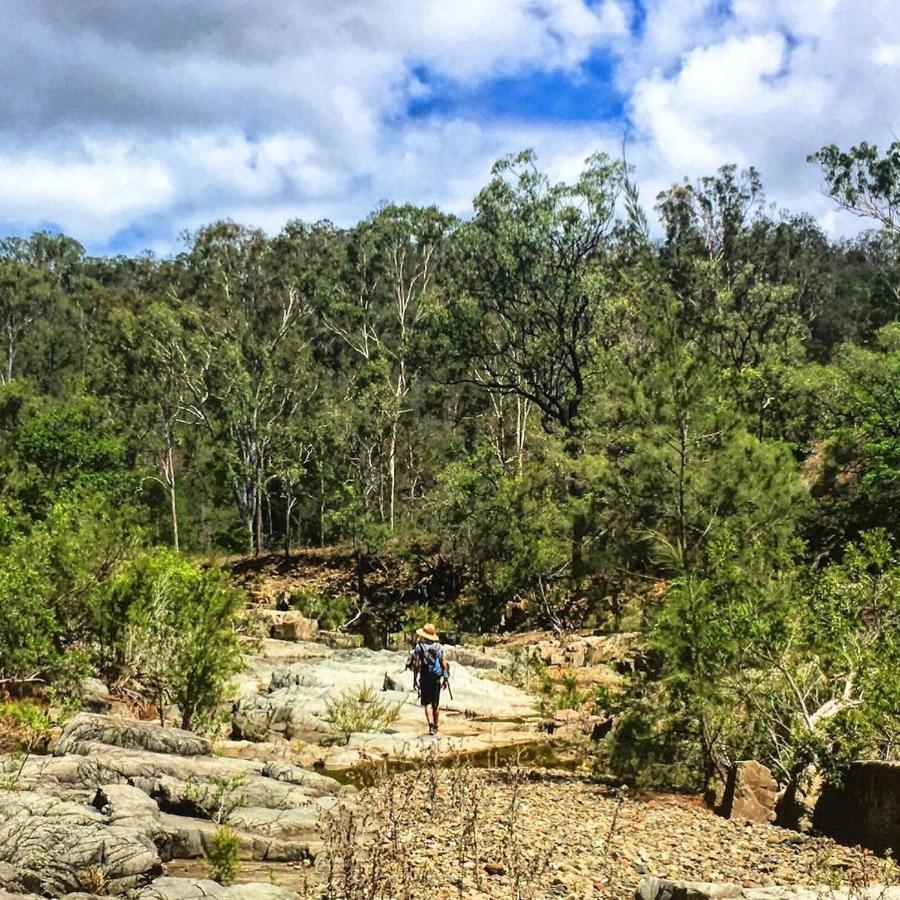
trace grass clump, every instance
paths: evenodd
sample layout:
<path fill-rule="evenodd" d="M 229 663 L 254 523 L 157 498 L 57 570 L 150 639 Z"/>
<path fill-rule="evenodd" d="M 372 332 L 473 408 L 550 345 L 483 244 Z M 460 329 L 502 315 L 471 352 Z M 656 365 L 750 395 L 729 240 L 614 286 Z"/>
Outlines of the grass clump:
<path fill-rule="evenodd" d="M 365 684 L 358 688 L 349 688 L 327 701 L 324 718 L 336 733 L 343 735 L 348 742 L 351 733 L 362 732 L 383 731 L 397 721 L 400 713 L 400 704 L 388 702 L 378 698 L 377 693 L 372 685 Z"/>

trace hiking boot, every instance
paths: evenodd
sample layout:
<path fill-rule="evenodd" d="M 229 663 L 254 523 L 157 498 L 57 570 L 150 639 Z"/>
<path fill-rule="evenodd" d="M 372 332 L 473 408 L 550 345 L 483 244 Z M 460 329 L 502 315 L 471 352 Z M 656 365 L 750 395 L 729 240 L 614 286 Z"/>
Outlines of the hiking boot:
<path fill-rule="evenodd" d="M 429 731 L 429 735 L 431 735 L 435 734 L 437 730 L 435 726 L 431 724 L 430 723 L 428 727 Z"/>

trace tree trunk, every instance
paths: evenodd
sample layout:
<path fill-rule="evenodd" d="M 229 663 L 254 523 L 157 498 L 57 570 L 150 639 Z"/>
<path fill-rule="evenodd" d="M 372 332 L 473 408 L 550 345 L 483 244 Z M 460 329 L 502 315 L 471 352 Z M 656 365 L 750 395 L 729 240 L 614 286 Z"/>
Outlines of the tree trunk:
<path fill-rule="evenodd" d="M 176 496 L 176 490 L 174 482 L 170 486 L 170 503 L 172 524 L 173 544 L 176 553 L 180 552 L 180 546 Z"/>
<path fill-rule="evenodd" d="M 259 557 L 261 553 L 263 544 L 263 525 L 262 494 L 261 473 L 257 466 L 255 489 L 255 523 L 254 550 L 255 556 Z"/>
<path fill-rule="evenodd" d="M 177 554 L 180 550 L 179 532 L 177 510 L 176 482 L 174 468 L 174 458 L 172 446 L 170 442 L 167 447 L 166 466 L 166 478 L 169 493 L 172 528 L 173 546 Z"/>
<path fill-rule="evenodd" d="M 392 423 L 389 450 L 389 489 L 390 493 L 389 498 L 389 526 L 391 531 L 394 531 L 395 519 L 396 472 L 397 419 L 395 417 Z"/>

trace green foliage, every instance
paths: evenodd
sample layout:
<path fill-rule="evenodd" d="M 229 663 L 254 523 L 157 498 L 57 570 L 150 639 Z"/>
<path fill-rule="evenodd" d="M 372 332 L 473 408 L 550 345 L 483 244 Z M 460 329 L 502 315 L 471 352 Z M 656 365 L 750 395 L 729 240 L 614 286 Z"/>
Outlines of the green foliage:
<path fill-rule="evenodd" d="M 239 772 L 227 778 L 215 777 L 204 783 L 192 781 L 187 782 L 184 789 L 184 797 L 217 825 L 225 825 L 233 813 L 247 805 L 247 797 L 242 791 L 245 779 L 244 773 Z"/>
<path fill-rule="evenodd" d="M 49 740 L 51 729 L 51 722 L 47 710 L 30 702 L 19 701 L 0 704 L 0 731 L 3 735 L 3 744 L 7 751 L 13 749 L 30 753 Z"/>
<path fill-rule="evenodd" d="M 890 230 L 898 228 L 897 211 L 900 206 L 900 142 L 895 141 L 889 147 L 884 156 L 880 156 L 876 146 L 863 142 L 843 152 L 835 145 L 828 145 L 809 157 L 810 161 L 817 161 L 822 167 L 828 193 L 842 207 L 863 216 L 871 217 Z"/>
<path fill-rule="evenodd" d="M 349 597 L 321 593 L 312 589 L 300 588 L 291 593 L 290 602 L 292 607 L 302 613 L 305 617 L 315 620 L 323 630 L 335 630 L 347 622 L 352 616 L 352 605 Z"/>
<path fill-rule="evenodd" d="M 227 825 L 222 825 L 216 829 L 210 843 L 210 848 L 207 854 L 207 859 L 211 866 L 211 875 L 212 879 L 224 885 L 231 883 L 238 874 L 241 847 L 239 837 L 236 831 Z"/>
<path fill-rule="evenodd" d="M 136 677 L 151 689 L 162 717 L 166 705 L 174 702 L 181 714 L 181 727 L 188 729 L 213 716 L 231 678 L 241 668 L 240 651 L 236 631 L 236 618 L 242 607 L 242 596 L 227 585 L 224 574 L 219 570 L 204 568 L 169 551 L 160 550 L 139 556 L 126 567 L 112 585 L 111 594 L 114 607 L 126 611 L 125 628 L 126 664 Z"/>
<path fill-rule="evenodd" d="M 0 770 L 0 786 L 13 791 L 18 788 L 19 778 L 30 755 L 40 749 L 45 750 L 51 736 L 51 721 L 47 710 L 29 702 L 9 702 L 0 704 L 0 751 L 7 753 L 14 767 L 12 771 Z"/>
<path fill-rule="evenodd" d="M 428 606 L 424 605 L 410 605 L 403 611 L 402 629 L 412 640 L 415 631 L 427 623 L 432 623 L 440 635 L 455 630 L 455 623 L 449 616 Z"/>
<path fill-rule="evenodd" d="M 349 688 L 328 700 L 323 718 L 330 724 L 334 731 L 348 740 L 353 733 L 361 732 L 382 731 L 388 728 L 398 719 L 400 712 L 400 704 L 379 699 L 373 685 L 366 684 L 357 689 Z"/>
<path fill-rule="evenodd" d="M 525 690 L 533 690 L 536 684 L 543 685 L 547 682 L 545 665 L 537 654 L 514 646 L 509 653 L 509 662 L 503 666 L 501 670 L 504 676 L 513 684 Z"/>
<path fill-rule="evenodd" d="M 542 716 L 551 718 L 557 710 L 578 710 L 590 699 L 589 695 L 578 687 L 577 678 L 572 672 L 564 673 L 558 682 L 550 678 L 544 671 L 540 676 L 539 689 L 539 708 Z"/>
<path fill-rule="evenodd" d="M 98 610 L 105 608 L 107 582 L 134 549 L 139 535 L 130 522 L 128 507 L 116 506 L 103 494 L 76 492 L 62 495 L 49 510 L 47 516 L 29 531 L 11 527 L 11 541 L 0 553 L 0 676 L 13 680 L 76 680 L 96 653 L 102 654 L 103 632 L 97 629 Z"/>

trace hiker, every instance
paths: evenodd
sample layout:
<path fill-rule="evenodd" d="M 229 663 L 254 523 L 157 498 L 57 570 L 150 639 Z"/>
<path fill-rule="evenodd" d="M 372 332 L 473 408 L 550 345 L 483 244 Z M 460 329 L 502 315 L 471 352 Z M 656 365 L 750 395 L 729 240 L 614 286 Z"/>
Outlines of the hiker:
<path fill-rule="evenodd" d="M 414 688 L 418 688 L 430 735 L 439 731 L 439 710 L 441 686 L 449 688 L 450 671 L 443 647 L 440 643 L 434 624 L 429 623 L 416 631 L 416 635 L 419 639 L 411 654 Z"/>

